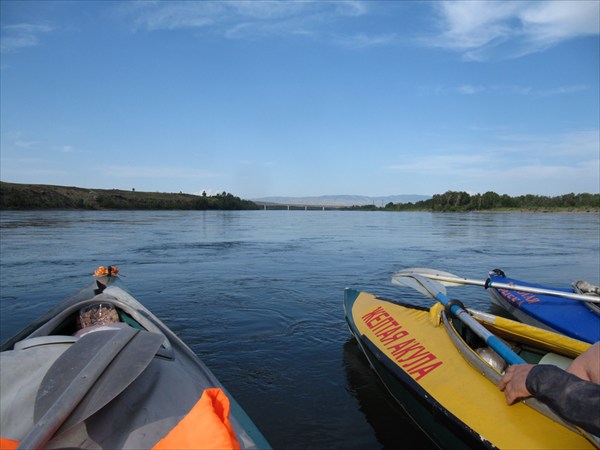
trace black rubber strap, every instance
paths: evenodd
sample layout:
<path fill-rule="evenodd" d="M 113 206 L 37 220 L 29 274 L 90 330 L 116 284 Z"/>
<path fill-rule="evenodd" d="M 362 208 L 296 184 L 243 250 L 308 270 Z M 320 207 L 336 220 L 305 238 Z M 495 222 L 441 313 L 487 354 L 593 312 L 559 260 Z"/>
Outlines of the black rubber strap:
<path fill-rule="evenodd" d="M 464 305 L 460 300 L 452 299 L 447 302 L 445 306 L 445 310 L 446 316 L 453 316 L 453 314 L 451 310 L 452 306 L 458 306 L 464 310 L 465 309 L 466 309 Z"/>

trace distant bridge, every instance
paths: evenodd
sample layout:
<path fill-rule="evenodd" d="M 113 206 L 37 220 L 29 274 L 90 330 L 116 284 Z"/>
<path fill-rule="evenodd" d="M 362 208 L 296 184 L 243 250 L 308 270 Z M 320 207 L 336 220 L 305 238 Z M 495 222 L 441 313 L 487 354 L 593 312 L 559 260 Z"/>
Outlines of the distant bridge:
<path fill-rule="evenodd" d="M 255 201 L 254 203 L 261 207 L 265 210 L 300 210 L 313 211 L 320 210 L 324 211 L 329 210 L 338 210 L 344 207 L 340 205 L 326 205 L 322 204 L 318 205 L 298 204 L 292 204 L 294 203 L 287 204 L 279 203 L 259 202 Z"/>

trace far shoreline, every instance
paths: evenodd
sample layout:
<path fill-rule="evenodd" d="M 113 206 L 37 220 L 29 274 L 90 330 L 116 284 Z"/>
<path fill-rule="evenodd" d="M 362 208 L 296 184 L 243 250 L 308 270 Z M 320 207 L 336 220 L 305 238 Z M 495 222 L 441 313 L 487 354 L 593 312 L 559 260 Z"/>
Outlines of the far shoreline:
<path fill-rule="evenodd" d="M 560 214 L 600 214 L 600 194 L 581 193 L 577 194 L 571 193 L 555 197 L 528 195 L 513 197 L 498 194 L 490 191 L 483 194 L 471 194 L 461 191 L 448 191 L 443 194 L 433 195 L 431 199 L 405 203 L 389 203 L 380 207 L 370 204 L 347 206 L 336 204 L 327 205 L 303 203 L 264 203 L 245 200 L 226 192 L 208 196 L 205 191 L 200 195 L 179 193 L 147 192 L 131 190 L 83 188 L 79 187 L 12 183 L 0 181 L 0 211 L 135 211 L 160 211 L 175 210 L 182 211 L 207 210 L 311 210 L 410 212 L 483 213 Z"/>

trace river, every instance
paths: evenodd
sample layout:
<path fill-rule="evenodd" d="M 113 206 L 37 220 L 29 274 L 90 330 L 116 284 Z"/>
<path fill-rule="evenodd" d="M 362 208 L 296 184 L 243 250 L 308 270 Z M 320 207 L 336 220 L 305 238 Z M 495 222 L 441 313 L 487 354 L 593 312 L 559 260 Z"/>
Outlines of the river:
<path fill-rule="evenodd" d="M 3 342 L 56 303 L 92 280 L 91 274 L 99 265 L 118 265 L 127 288 L 177 334 L 200 356 L 248 413 L 276 449 L 370 449 L 400 447 L 431 448 L 430 442 L 392 401 L 351 338 L 345 324 L 342 303 L 345 286 L 426 306 L 433 302 L 420 294 L 390 284 L 391 273 L 407 267 L 431 267 L 482 281 L 490 270 L 501 267 L 508 276 L 562 288 L 581 278 L 599 285 L 600 263 L 600 216 L 591 214 L 467 213 L 295 211 L 5 211 L 0 213 L 0 336 Z M 480 287 L 452 288 L 451 296 L 476 309 L 491 310 L 487 293 Z"/>

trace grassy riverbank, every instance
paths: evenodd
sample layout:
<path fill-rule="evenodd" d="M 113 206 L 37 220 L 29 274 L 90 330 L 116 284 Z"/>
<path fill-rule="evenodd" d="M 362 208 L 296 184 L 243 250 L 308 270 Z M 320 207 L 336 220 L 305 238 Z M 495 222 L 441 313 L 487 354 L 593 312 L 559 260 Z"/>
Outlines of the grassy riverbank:
<path fill-rule="evenodd" d="M 245 200 L 225 192 L 213 196 L 176 193 L 142 192 L 111 189 L 112 190 L 47 185 L 21 184 L 0 182 L 0 210 L 57 209 L 118 210 L 243 210 L 264 208 L 251 201 Z M 582 213 L 600 213 L 600 194 L 570 194 L 554 197 L 528 195 L 516 197 L 501 196 L 493 192 L 471 195 L 465 192 L 449 191 L 443 194 L 436 194 L 430 199 L 413 203 L 390 203 L 381 207 L 370 205 L 335 208 L 344 210 L 383 211 L 467 212 L 513 212 L 536 213 L 561 212 Z M 267 209 L 285 209 L 287 206 L 272 204 Z"/>
<path fill-rule="evenodd" d="M 244 200 L 227 193 L 218 194 L 214 196 L 177 193 L 139 192 L 113 189 L 109 190 L 47 185 L 21 184 L 0 182 L 0 210 L 52 209 L 127 210 L 227 210 L 258 209 L 257 205 L 250 201 Z"/>

